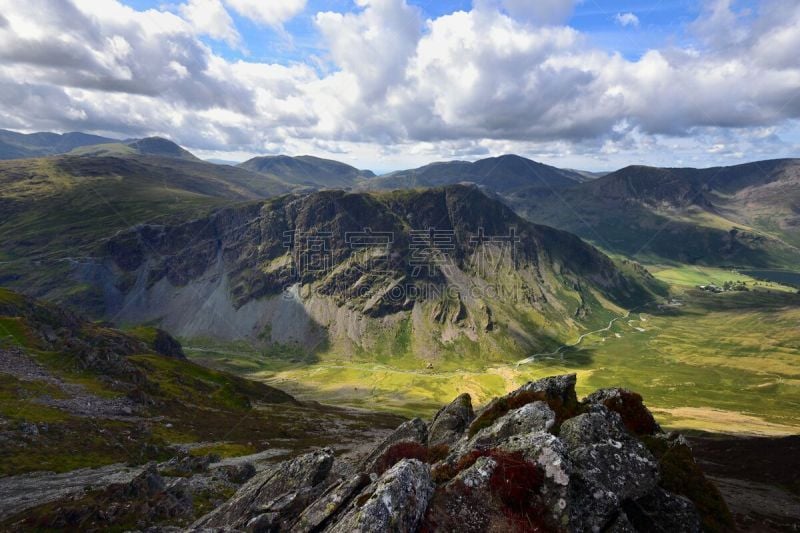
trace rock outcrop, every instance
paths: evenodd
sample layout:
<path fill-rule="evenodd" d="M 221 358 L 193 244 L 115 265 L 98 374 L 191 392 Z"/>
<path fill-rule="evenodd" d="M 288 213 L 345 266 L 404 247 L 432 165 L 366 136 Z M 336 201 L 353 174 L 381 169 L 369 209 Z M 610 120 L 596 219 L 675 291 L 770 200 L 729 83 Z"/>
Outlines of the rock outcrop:
<path fill-rule="evenodd" d="M 246 482 L 230 500 L 195 523 L 194 531 L 391 532 L 430 531 L 534 531 L 697 532 L 708 529 L 708 503 L 696 497 L 710 485 L 692 461 L 664 463 L 669 450 L 684 446 L 682 438 L 662 433 L 638 395 L 623 389 L 603 389 L 578 402 L 575 392 L 575 374 L 534 381 L 484 407 L 474 417 L 469 396 L 464 394 L 438 412 L 429 425 L 418 418 L 404 423 L 360 463 L 335 465 L 332 451 L 326 449 L 275 465 Z"/>

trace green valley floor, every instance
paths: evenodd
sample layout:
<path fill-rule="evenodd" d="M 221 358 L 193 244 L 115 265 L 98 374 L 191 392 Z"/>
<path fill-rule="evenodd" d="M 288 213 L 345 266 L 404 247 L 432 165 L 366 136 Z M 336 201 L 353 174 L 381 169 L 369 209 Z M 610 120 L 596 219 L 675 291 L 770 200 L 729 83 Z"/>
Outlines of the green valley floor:
<path fill-rule="evenodd" d="M 267 382 L 300 398 L 341 405 L 382 410 L 408 416 L 430 415 L 460 392 L 469 392 L 478 405 L 531 379 L 567 372 L 578 372 L 579 395 L 602 387 L 623 386 L 640 392 L 663 425 L 667 428 L 753 435 L 788 435 L 800 433 L 800 297 L 794 288 L 754 279 L 734 271 L 685 266 L 651 268 L 657 277 L 671 285 L 671 298 L 615 320 L 608 329 L 586 334 L 577 346 L 572 338 L 559 353 L 531 354 L 529 362 L 486 363 L 454 357 L 431 362 L 407 357 L 376 361 L 357 358 L 344 359 L 322 354 L 310 359 L 290 350 L 269 354 L 244 346 L 223 346 L 187 340 L 187 353 L 197 362 Z M 723 285 L 725 281 L 743 282 L 749 290 L 714 293 L 698 289 L 697 285 Z"/>

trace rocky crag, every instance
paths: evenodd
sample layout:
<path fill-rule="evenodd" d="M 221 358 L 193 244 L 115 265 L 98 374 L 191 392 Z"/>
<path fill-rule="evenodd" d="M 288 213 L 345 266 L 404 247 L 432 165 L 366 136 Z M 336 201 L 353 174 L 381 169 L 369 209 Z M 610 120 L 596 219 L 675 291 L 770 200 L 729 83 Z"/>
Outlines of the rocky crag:
<path fill-rule="evenodd" d="M 474 412 L 469 395 L 462 395 L 438 412 L 430 423 L 417 418 L 402 424 L 370 453 L 359 459 L 339 459 L 326 447 L 274 465 L 255 473 L 227 500 L 183 530 L 193 531 L 394 532 L 470 531 L 571 532 L 729 531 L 733 527 L 730 514 L 716 487 L 703 477 L 683 436 L 663 432 L 637 394 L 623 389 L 601 389 L 578 402 L 575 391 L 576 376 L 571 374 L 534 381 Z M 167 488 L 154 466 L 132 483 L 135 488 L 145 484 L 153 490 L 138 490 L 163 503 L 166 514 L 181 494 Z"/>
<path fill-rule="evenodd" d="M 624 271 L 603 254 L 571 234 L 526 222 L 498 201 L 471 187 L 454 186 L 435 190 L 375 194 L 328 191 L 302 196 L 289 196 L 222 209 L 208 217 L 177 225 L 143 225 L 114 236 L 97 253 L 97 262 L 78 267 L 75 276 L 101 291 L 102 315 L 128 323 L 157 323 L 180 338 L 209 337 L 226 340 L 246 339 L 267 344 L 301 343 L 305 348 L 324 346 L 347 355 L 362 349 L 370 353 L 408 353 L 430 359 L 457 343 L 468 344 L 481 354 L 520 352 L 547 347 L 578 329 L 606 323 L 618 306 L 633 307 L 649 300 L 652 278 L 645 272 Z M 402 346 L 383 346 L 392 338 L 408 339 Z"/>

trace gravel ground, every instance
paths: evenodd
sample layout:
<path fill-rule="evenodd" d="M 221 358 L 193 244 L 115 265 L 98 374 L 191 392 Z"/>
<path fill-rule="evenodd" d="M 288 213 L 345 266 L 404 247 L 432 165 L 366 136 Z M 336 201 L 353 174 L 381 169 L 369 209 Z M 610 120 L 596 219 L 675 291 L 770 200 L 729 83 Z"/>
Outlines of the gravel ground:
<path fill-rule="evenodd" d="M 21 349 L 12 348 L 8 349 L 0 349 L 0 373 L 8 374 L 22 381 L 43 382 L 59 388 L 67 398 L 39 397 L 35 401 L 51 407 L 62 409 L 74 415 L 80 416 L 109 418 L 128 417 L 134 416 L 136 405 L 129 399 L 124 397 L 112 398 L 104 398 L 91 393 L 79 384 L 69 383 L 52 374 L 34 360 Z"/>

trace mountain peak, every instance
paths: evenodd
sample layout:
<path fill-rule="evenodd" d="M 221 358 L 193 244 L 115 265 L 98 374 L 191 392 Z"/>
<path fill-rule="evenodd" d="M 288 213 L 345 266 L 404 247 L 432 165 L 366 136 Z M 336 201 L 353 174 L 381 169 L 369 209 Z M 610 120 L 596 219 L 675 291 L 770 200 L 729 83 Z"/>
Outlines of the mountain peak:
<path fill-rule="evenodd" d="M 307 155 L 293 157 L 284 154 L 256 157 L 242 163 L 238 166 L 247 170 L 277 177 L 286 183 L 308 187 L 315 189 L 336 188 L 352 188 L 362 179 L 375 177 L 371 171 L 360 170 L 343 162 Z"/>
<path fill-rule="evenodd" d="M 174 142 L 165 138 L 154 136 L 136 140 L 126 144 L 142 155 L 154 155 L 158 156 L 197 160 L 195 156 Z"/>

